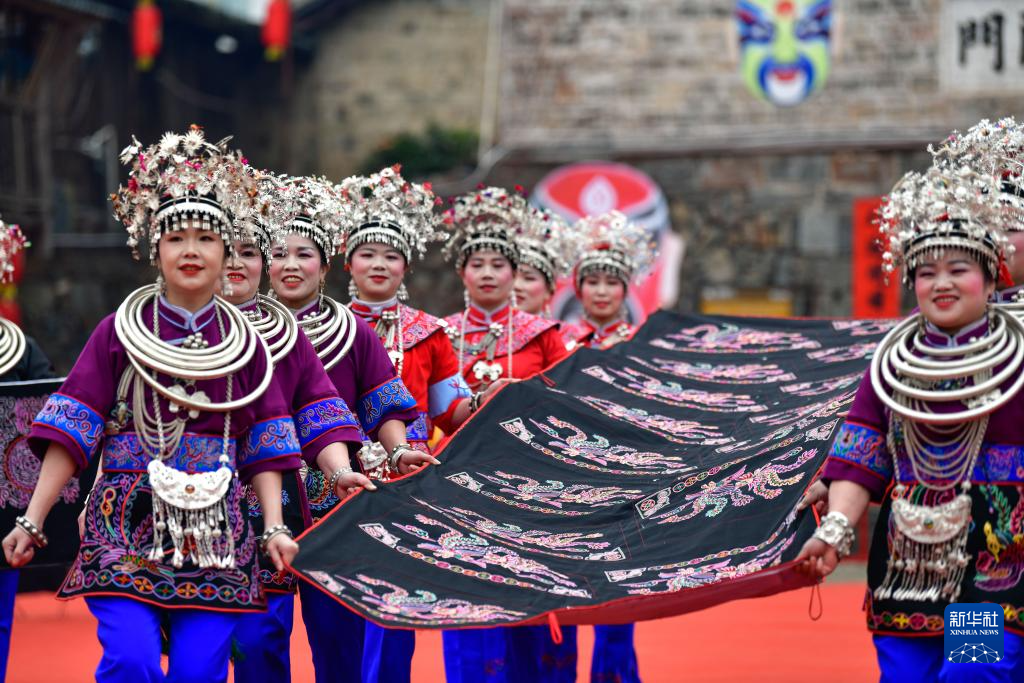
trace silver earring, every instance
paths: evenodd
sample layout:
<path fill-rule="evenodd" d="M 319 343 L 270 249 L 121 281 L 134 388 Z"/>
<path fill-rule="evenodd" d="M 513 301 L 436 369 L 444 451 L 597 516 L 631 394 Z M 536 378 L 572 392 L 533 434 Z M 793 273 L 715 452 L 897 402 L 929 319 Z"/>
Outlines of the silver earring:
<path fill-rule="evenodd" d="M 471 303 L 469 293 L 468 295 L 468 290 L 464 290 L 464 303 L 465 309 L 469 309 Z"/>
<path fill-rule="evenodd" d="M 359 293 L 358 289 L 354 280 L 350 280 L 348 286 L 348 294 L 350 299 L 358 298 Z"/>
<path fill-rule="evenodd" d="M 158 288 L 159 293 L 162 295 L 166 294 L 166 282 L 163 276 L 162 272 L 159 272 L 156 279 L 156 284 Z"/>
<path fill-rule="evenodd" d="M 397 297 L 399 301 L 405 302 L 409 300 L 409 295 L 404 282 L 400 286 L 397 293 Z"/>
<path fill-rule="evenodd" d="M 510 293 L 509 299 L 510 305 L 513 309 L 517 308 L 517 299 L 514 289 Z"/>
<path fill-rule="evenodd" d="M 222 275 L 222 280 L 221 291 L 223 297 L 230 297 L 233 293 L 233 289 L 230 281 L 226 273 Z"/>

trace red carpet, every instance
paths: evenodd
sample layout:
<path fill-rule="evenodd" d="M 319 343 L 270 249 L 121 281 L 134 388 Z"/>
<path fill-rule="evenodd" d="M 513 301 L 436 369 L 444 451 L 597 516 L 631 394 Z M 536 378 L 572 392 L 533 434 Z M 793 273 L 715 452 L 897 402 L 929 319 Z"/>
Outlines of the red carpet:
<path fill-rule="evenodd" d="M 690 615 L 641 623 L 636 629 L 641 675 L 645 683 L 708 682 L 790 683 L 799 680 L 827 680 L 831 683 L 878 681 L 878 669 L 861 610 L 864 588 L 862 583 L 832 583 L 821 587 L 825 613 L 818 622 L 808 618 L 809 590 L 796 591 L 762 599 L 733 602 Z M 8 683 L 73 683 L 90 681 L 101 652 L 95 637 L 95 622 L 81 599 L 62 604 L 47 594 L 19 595 L 16 605 Z M 412 681 L 431 683 L 443 680 L 440 632 L 424 632 L 418 635 Z M 292 651 L 294 682 L 313 681 L 308 645 L 297 614 Z M 580 627 L 580 683 L 587 682 L 593 629 Z"/>

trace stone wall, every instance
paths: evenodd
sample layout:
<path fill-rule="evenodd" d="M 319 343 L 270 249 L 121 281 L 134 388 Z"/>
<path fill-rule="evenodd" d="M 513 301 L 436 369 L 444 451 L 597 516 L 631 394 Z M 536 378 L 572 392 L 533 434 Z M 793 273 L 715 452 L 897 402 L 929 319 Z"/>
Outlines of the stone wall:
<path fill-rule="evenodd" d="M 561 155 L 716 150 L 755 146 L 881 143 L 904 140 L 928 140 L 981 118 L 1018 113 L 1024 103 L 1024 77 L 995 97 L 963 96 L 942 90 L 939 59 L 950 41 L 940 45 L 940 21 L 946 0 L 844 0 L 834 2 L 834 35 L 831 72 L 824 89 L 797 107 L 780 108 L 760 100 L 748 91 L 738 69 L 739 52 L 732 0 L 506 0 L 503 32 L 500 129 L 502 145 L 512 149 L 547 149 L 557 139 Z M 1007 37 L 1019 28 L 1012 13 L 1004 29 Z M 1016 55 L 1007 55 L 1007 68 L 1020 68 Z"/>
<path fill-rule="evenodd" d="M 376 0 L 352 11 L 317 35 L 317 49 L 312 63 L 298 79 L 292 111 L 295 144 L 293 172 L 319 172 L 337 180 L 352 174 L 367 155 L 399 133 L 423 131 L 432 121 L 446 128 L 478 129 L 480 124 L 491 0 Z"/>

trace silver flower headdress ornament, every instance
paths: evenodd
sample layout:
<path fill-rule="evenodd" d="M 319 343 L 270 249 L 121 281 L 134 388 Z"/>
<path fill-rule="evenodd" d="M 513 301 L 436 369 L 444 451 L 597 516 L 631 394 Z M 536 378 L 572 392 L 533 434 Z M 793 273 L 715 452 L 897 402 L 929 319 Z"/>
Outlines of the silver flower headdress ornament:
<path fill-rule="evenodd" d="M 15 267 L 15 259 L 18 253 L 27 247 L 31 246 L 17 224 L 5 224 L 0 218 L 0 283 L 7 283 L 12 280 Z"/>
<path fill-rule="evenodd" d="M 574 259 L 576 246 L 573 233 L 568 224 L 558 215 L 548 210 L 530 206 L 517 227 L 515 237 L 519 250 L 521 264 L 534 267 L 544 276 L 549 288 L 554 288 L 559 278 L 567 275 Z"/>
<path fill-rule="evenodd" d="M 997 190 L 1004 214 L 1004 229 L 1012 231 L 1024 231 L 1024 125 L 1019 124 L 1010 116 L 994 122 L 984 119 L 963 134 L 956 131 L 938 146 L 929 146 L 935 165 L 949 169 L 964 165 L 981 174 L 992 175 L 999 186 Z"/>
<path fill-rule="evenodd" d="M 220 235 L 229 245 L 236 239 L 238 226 L 247 219 L 254 206 L 256 179 L 240 152 L 227 149 L 228 137 L 214 144 L 206 141 L 201 128 L 193 124 L 185 134 L 165 133 L 157 144 L 145 148 L 136 138 L 121 152 L 121 162 L 130 167 L 128 182 L 111 195 L 114 216 L 125 225 L 129 234 L 128 245 L 137 259 L 139 245 L 144 240 L 148 241 L 150 261 L 155 261 L 157 245 L 164 232 L 179 230 L 193 222 Z"/>
<path fill-rule="evenodd" d="M 400 252 L 409 264 L 414 254 L 421 259 L 425 256 L 427 245 L 443 235 L 436 229 L 441 216 L 434 211 L 434 206 L 441 203 L 433 193 L 430 183 L 417 184 L 406 181 L 400 174 L 401 165 L 394 165 L 369 176 L 354 176 L 346 179 L 338 186 L 343 199 L 347 202 L 342 232 L 343 249 L 347 261 L 359 246 L 370 243 L 386 244 Z"/>
<path fill-rule="evenodd" d="M 516 193 L 511 193 L 500 187 L 481 187 L 475 192 L 455 198 L 444 216 L 442 224 L 449 234 L 444 249 L 445 258 L 456 263 L 457 268 L 462 268 L 472 253 L 485 250 L 495 251 L 505 256 L 516 266 L 519 262 L 519 250 L 515 241 L 516 227 L 522 224 L 530 209 L 526 199 L 521 193 L 521 187 L 516 186 Z"/>
<path fill-rule="evenodd" d="M 627 286 L 632 278 L 644 267 L 651 263 L 656 253 L 655 247 L 644 228 L 619 211 L 614 210 L 597 216 L 587 216 L 579 220 L 573 227 L 580 250 L 575 273 L 575 284 L 578 289 L 587 275 L 597 272 L 608 273 L 623 281 Z"/>
<path fill-rule="evenodd" d="M 288 234 L 298 234 L 313 241 L 328 261 L 337 254 L 348 208 L 338 188 L 326 178 L 318 176 L 272 176 L 268 174 L 261 183 L 257 204 L 261 224 L 273 243 L 280 243 Z"/>
<path fill-rule="evenodd" d="M 903 283 L 910 286 L 914 270 L 924 261 L 941 258 L 947 249 L 964 250 L 979 262 L 993 279 L 1009 278 L 1005 263 L 1013 251 L 1002 229 L 1002 208 L 998 196 L 999 184 L 994 176 L 977 172 L 965 166 L 953 168 L 932 166 L 926 173 L 910 172 L 903 176 L 886 198 L 881 209 L 880 231 L 883 245 L 883 270 L 887 276 L 898 268 L 903 268 Z"/>

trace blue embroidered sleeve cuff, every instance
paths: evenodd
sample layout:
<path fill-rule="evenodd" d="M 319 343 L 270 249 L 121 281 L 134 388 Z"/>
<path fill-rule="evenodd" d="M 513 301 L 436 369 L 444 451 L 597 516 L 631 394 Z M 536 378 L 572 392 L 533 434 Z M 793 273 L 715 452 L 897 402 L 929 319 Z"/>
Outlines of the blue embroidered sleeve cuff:
<path fill-rule="evenodd" d="M 343 399 L 335 397 L 320 400 L 310 404 L 300 410 L 294 417 L 294 421 L 300 445 L 304 449 L 322 436 L 335 429 L 346 428 L 360 429 L 360 424 Z"/>
<path fill-rule="evenodd" d="M 63 446 L 73 446 L 71 454 L 80 466 L 84 466 L 93 457 L 104 434 L 105 422 L 102 416 L 89 406 L 64 394 L 53 393 L 33 422 L 33 433 L 39 426 L 44 434 L 36 433 L 31 436 L 45 437 L 45 431 L 54 430 L 65 437 L 62 441 Z"/>
<path fill-rule="evenodd" d="M 399 377 L 394 377 L 363 395 L 360 400 L 359 410 L 359 419 L 362 424 L 364 431 L 368 434 L 372 433 L 389 415 L 415 409 L 417 403 Z"/>
<path fill-rule="evenodd" d="M 285 457 L 298 457 L 301 450 L 292 419 L 288 417 L 280 417 L 266 420 L 256 423 L 248 430 L 239 463 L 239 468 L 251 468 L 269 460 Z"/>
<path fill-rule="evenodd" d="M 432 418 L 445 413 L 454 402 L 471 396 L 471 391 L 461 374 L 457 374 L 433 384 L 428 389 L 428 406 L 429 416 Z"/>
<path fill-rule="evenodd" d="M 852 464 L 867 470 L 887 483 L 893 474 L 892 459 L 888 451 L 885 435 L 876 429 L 854 423 L 845 423 L 840 429 L 831 449 L 830 457 Z"/>
<path fill-rule="evenodd" d="M 411 442 L 429 442 L 431 435 L 430 423 L 425 413 L 420 413 L 418 417 L 411 423 L 407 425 L 407 440 Z"/>

